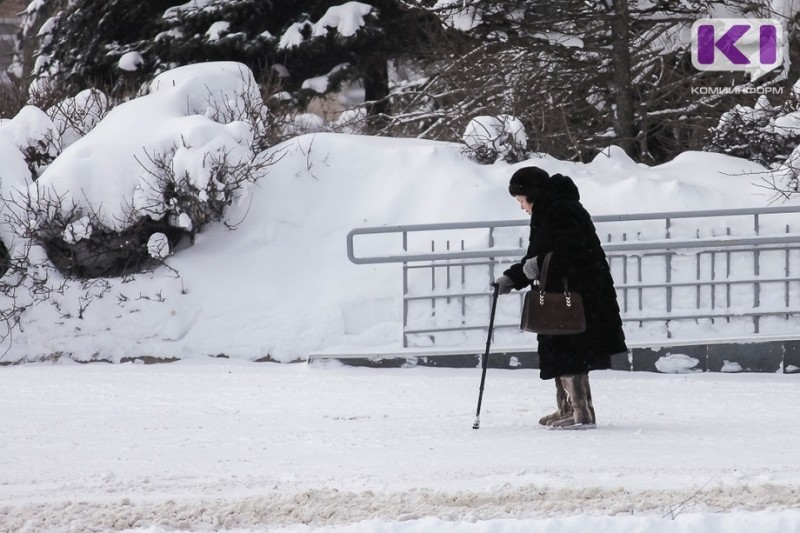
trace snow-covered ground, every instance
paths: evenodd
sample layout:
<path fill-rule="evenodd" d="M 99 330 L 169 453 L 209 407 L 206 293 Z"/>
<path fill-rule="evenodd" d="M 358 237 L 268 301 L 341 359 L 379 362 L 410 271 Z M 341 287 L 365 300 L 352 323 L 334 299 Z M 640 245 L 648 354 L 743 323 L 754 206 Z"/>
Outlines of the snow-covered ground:
<path fill-rule="evenodd" d="M 371 369 L 343 367 L 338 364 L 284 365 L 213 359 L 160 365 L 40 364 L 4 368 L 0 374 L 3 407 L 0 422 L 0 531 L 98 531 L 132 528 L 154 531 L 226 529 L 308 531 L 531 531 L 702 532 L 800 531 L 800 467 L 795 452 L 800 439 L 800 393 L 795 376 L 779 374 L 709 374 L 669 375 L 605 371 L 591 374 L 599 427 L 596 431 L 556 432 L 536 428 L 536 420 L 554 407 L 553 382 L 543 382 L 530 370 L 489 370 L 479 431 L 472 429 L 480 369 Z"/>

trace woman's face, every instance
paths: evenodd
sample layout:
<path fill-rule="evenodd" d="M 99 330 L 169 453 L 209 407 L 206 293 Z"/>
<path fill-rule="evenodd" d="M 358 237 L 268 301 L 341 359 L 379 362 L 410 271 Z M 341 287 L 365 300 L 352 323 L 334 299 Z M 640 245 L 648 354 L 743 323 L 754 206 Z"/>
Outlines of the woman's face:
<path fill-rule="evenodd" d="M 533 208 L 533 204 L 528 202 L 526 195 L 515 195 L 515 198 L 519 201 L 521 209 L 525 211 L 527 214 L 531 215 Z"/>

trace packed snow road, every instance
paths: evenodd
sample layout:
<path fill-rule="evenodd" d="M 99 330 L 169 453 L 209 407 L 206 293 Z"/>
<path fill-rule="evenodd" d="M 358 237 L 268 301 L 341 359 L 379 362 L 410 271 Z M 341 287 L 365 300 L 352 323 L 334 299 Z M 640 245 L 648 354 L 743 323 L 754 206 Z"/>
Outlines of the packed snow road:
<path fill-rule="evenodd" d="M 480 375 L 479 369 L 369 369 L 322 365 L 283 365 L 211 360 L 155 365 L 31 365 L 0 368 L 0 531 L 75 531 L 137 528 L 201 530 L 284 527 L 296 532 L 324 526 L 362 531 L 431 531 L 461 523 L 469 531 L 516 531 L 527 523 L 527 530 L 567 531 L 578 515 L 595 529 L 689 531 L 694 529 L 658 529 L 656 522 L 687 523 L 687 516 L 703 516 L 702 526 L 731 531 L 724 519 L 708 514 L 722 511 L 737 515 L 740 523 L 800 532 L 800 411 L 800 376 L 777 374 L 695 374 L 669 375 L 604 371 L 591 374 L 599 428 L 590 432 L 549 431 L 537 428 L 536 420 L 554 407 L 554 386 L 529 370 L 488 370 L 480 431 L 472 429 Z"/>

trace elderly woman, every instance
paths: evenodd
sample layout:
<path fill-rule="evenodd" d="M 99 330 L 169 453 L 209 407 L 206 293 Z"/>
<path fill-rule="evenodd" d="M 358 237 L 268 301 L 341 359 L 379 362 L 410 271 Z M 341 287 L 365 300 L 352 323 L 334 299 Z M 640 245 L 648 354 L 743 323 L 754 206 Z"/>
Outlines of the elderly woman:
<path fill-rule="evenodd" d="M 538 349 L 541 380 L 555 380 L 557 408 L 555 412 L 540 419 L 539 423 L 552 429 L 588 429 L 597 427 L 588 376 L 591 370 L 610 368 L 612 354 L 627 352 L 618 303 L 609 266 L 589 214 L 581 204 L 578 190 L 571 178 L 557 174 L 551 176 L 539 167 L 525 167 L 516 171 L 510 180 L 509 191 L 519 202 L 522 209 L 531 215 L 529 244 L 526 255 L 496 280 L 500 294 L 507 294 L 513 289 L 523 289 L 537 279 L 546 253 L 551 252 L 546 291 L 562 291 L 562 278 L 567 277 L 570 290 L 580 294 L 584 304 L 587 327 L 583 333 L 563 335 L 538 335 Z"/>

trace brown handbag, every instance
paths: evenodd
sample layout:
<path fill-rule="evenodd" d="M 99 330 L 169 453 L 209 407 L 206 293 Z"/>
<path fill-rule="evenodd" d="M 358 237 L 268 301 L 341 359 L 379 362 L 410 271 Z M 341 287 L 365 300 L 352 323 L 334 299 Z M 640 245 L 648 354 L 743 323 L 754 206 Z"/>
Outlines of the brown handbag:
<path fill-rule="evenodd" d="M 521 330 L 547 335 L 565 335 L 583 333 L 586 329 L 586 324 L 584 308 L 581 296 L 576 292 L 569 292 L 566 276 L 562 280 L 563 292 L 545 292 L 549 262 L 553 252 L 548 252 L 545 257 L 543 264 L 539 288 L 530 290 L 525 296 L 520 326 Z"/>

